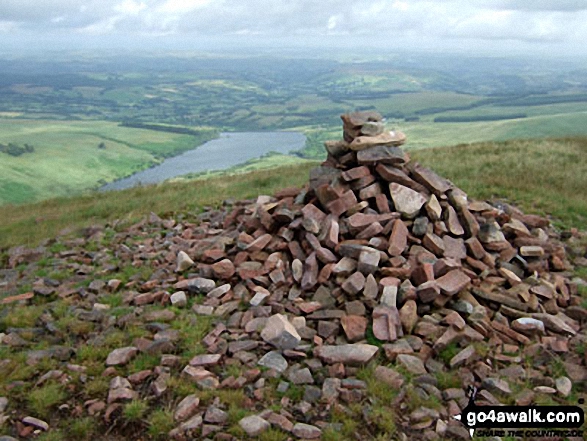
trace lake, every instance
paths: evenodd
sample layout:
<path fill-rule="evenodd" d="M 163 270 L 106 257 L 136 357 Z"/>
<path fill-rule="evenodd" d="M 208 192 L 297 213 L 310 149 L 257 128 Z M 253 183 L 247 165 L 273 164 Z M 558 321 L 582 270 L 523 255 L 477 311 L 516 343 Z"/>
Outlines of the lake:
<path fill-rule="evenodd" d="M 105 185 L 99 189 L 103 191 L 118 190 L 129 188 L 140 185 L 155 184 L 171 178 L 191 173 L 226 169 L 231 167 L 262 156 L 270 152 L 277 152 L 285 154 L 303 148 L 306 140 L 305 135 L 299 132 L 228 132 L 220 134 L 219 138 L 210 141 L 194 149 L 177 156 L 166 159 L 162 163 L 143 171 Z"/>

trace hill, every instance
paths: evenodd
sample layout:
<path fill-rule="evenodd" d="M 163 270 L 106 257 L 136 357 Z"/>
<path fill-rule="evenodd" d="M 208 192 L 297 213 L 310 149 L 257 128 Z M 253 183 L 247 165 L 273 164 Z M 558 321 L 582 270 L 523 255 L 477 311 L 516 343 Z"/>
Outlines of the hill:
<path fill-rule="evenodd" d="M 583 190 L 587 184 L 587 138 L 554 139 L 481 143 L 414 151 L 413 157 L 424 164 L 432 167 L 476 198 L 504 198 L 518 204 L 525 210 L 549 215 L 561 226 L 586 229 L 587 223 L 587 204 Z M 271 168 L 233 175 L 219 173 L 209 174 L 195 181 L 181 181 L 155 186 L 141 187 L 117 192 L 99 193 L 78 197 L 53 199 L 34 204 L 22 205 L 16 210 L 10 206 L 0 207 L 0 248 L 24 244 L 33 246 L 44 238 L 54 237 L 63 229 L 73 230 L 89 226 L 94 223 L 107 223 L 119 218 L 130 223 L 152 212 L 160 213 L 199 212 L 206 206 L 218 206 L 225 199 L 249 198 L 261 193 L 270 194 L 281 188 L 302 185 L 306 182 L 309 170 L 318 163 L 310 162 L 279 168 L 279 155 L 268 159 Z M 260 160 L 256 167 L 264 163 Z"/>
<path fill-rule="evenodd" d="M 0 434 L 49 440 L 120 439 L 183 439 L 220 435 L 225 439 L 284 440 L 292 436 L 303 439 L 469 439 L 466 429 L 451 418 L 467 405 L 467 385 L 479 385 L 478 404 L 576 404 L 586 393 L 585 283 L 572 277 L 585 277 L 585 235 L 577 231 L 557 232 L 541 216 L 525 215 L 508 203 L 465 201 L 459 189 L 406 159 L 400 150 L 393 150 L 395 167 L 345 165 L 341 183 L 330 179 L 327 171 L 314 175 L 310 185 L 301 190 L 284 187 L 305 185 L 311 163 L 97 195 L 47 201 L 0 212 L 6 218 L 0 247 L 23 243 L 40 248 L 12 247 L 2 253 L 0 328 Z M 560 226 L 585 226 L 585 202 L 576 194 L 585 184 L 584 138 L 478 144 L 414 152 L 414 156 L 478 197 L 506 197 L 530 208 L 554 215 Z M 393 202 L 408 218 L 378 203 L 377 211 L 364 205 L 376 189 L 373 179 L 407 190 L 394 179 L 417 189 Z M 332 199 L 333 185 L 346 186 L 355 198 L 338 223 L 321 211 L 338 212 L 341 199 Z M 539 190 L 565 177 L 557 193 Z M 429 194 L 438 194 L 437 209 L 430 201 L 419 211 Z M 331 224 L 326 235 L 319 234 L 323 218 Z M 417 220 L 410 215 L 413 201 L 419 202 Z M 446 213 L 444 232 L 437 212 Z M 380 245 L 367 231 L 379 231 Z M 278 191 L 277 199 L 262 196 Z M 339 154 L 333 161 L 349 161 Z"/>

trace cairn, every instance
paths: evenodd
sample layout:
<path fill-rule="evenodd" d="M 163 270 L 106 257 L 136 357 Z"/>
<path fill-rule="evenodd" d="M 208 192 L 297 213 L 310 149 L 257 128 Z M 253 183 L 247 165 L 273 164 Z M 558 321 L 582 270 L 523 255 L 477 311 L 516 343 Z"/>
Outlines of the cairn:
<path fill-rule="evenodd" d="M 222 232 L 206 243 L 185 250 L 201 262 L 198 276 L 230 283 L 226 289 L 211 291 L 203 305 L 194 306 L 196 312 L 228 316 L 229 329 L 217 330 L 205 339 L 209 352 L 227 354 L 226 340 L 219 333 L 228 331 L 230 339 L 254 342 L 247 351 L 246 364 L 269 367 L 269 374 L 305 386 L 310 400 L 330 406 L 365 398 L 365 390 L 354 386 L 356 368 L 380 356 L 415 376 L 418 383 L 430 384 L 421 394 L 437 393 L 445 405 L 439 413 L 428 408 L 399 416 L 398 426 L 415 437 L 468 439 L 466 428 L 451 418 L 467 405 L 466 388 L 473 385 L 480 387 L 477 404 L 500 402 L 496 395 L 508 393 L 510 387 L 499 378 L 521 363 L 523 355 L 533 355 L 533 369 L 520 375 L 534 376 L 551 385 L 547 393 L 568 394 L 569 378 L 551 378 L 546 363 L 562 352 L 568 355 L 569 345 L 587 317 L 576 288 L 563 271 L 570 265 L 546 218 L 524 214 L 510 205 L 470 201 L 465 192 L 431 170 L 412 161 L 400 147 L 406 140 L 404 133 L 385 130 L 382 116 L 374 111 L 343 115 L 343 140 L 325 142 L 328 159 L 310 173 L 310 182 L 304 190 L 286 189 L 274 197 L 260 196 L 254 204 L 238 204 L 228 216 L 223 216 Z M 439 391 L 434 375 L 451 369 L 462 383 L 462 390 Z M 398 389 L 407 386 L 401 374 L 381 365 L 374 371 L 378 379 Z M 325 428 L 324 411 L 311 412 L 303 401 L 306 421 Z M 176 288 L 197 291 L 201 277 L 177 282 Z M 520 404 L 530 402 L 538 392 L 532 391 L 515 401 Z M 440 357 L 448 346 L 458 349 L 448 361 Z M 587 379 L 587 371 L 582 367 L 575 369 L 575 379 Z M 242 300 L 248 304 L 247 312 L 236 311 Z M 324 366 L 328 368 L 327 378 L 318 372 Z M 582 361 L 573 358 L 571 365 L 578 367 Z M 239 354 L 228 346 L 228 356 Z M 376 346 L 373 337 L 383 344 Z"/>
<path fill-rule="evenodd" d="M 405 440 L 470 439 L 468 430 L 454 418 L 470 403 L 466 393 L 470 386 L 477 387 L 476 404 L 530 404 L 547 399 L 565 403 L 571 393 L 581 393 L 587 380 L 586 359 L 578 348 L 585 347 L 587 312 L 567 269 L 571 267 L 558 234 L 544 217 L 524 214 L 508 204 L 473 201 L 451 182 L 415 162 L 400 147 L 407 139 L 403 133 L 386 131 L 380 114 L 373 111 L 343 115 L 343 140 L 327 142 L 328 160 L 311 172 L 309 183 L 302 189 L 284 189 L 274 196 L 260 196 L 254 201 L 231 202 L 192 218 L 161 219 L 155 215 L 109 238 L 108 251 L 126 265 L 153 267 L 153 274 L 147 281 L 91 280 L 86 289 L 35 277 L 34 292 L 3 299 L 3 303 L 26 300 L 39 295 L 79 296 L 75 317 L 95 322 L 94 333 L 80 340 L 77 346 L 99 344 L 105 333 L 143 320 L 149 333 L 109 353 L 102 376 L 113 376 L 108 393 L 85 402 L 89 415 L 101 415 L 108 424 L 126 401 L 141 399 L 174 408 L 174 427 L 169 433 L 169 439 L 232 439 L 259 436 L 271 427 L 295 439 L 317 439 L 341 432 L 341 424 L 332 420 L 335 413 L 358 423 L 352 437 L 371 440 L 386 434 Z M 147 307 L 155 303 L 184 309 L 193 295 L 199 298 L 186 315 L 197 325 L 202 316 L 213 316 L 213 328 L 199 343 L 203 351 L 184 364 L 178 332 L 158 322 L 173 320 L 175 311 Z M 186 396 L 178 403 L 165 392 L 171 379 L 209 391 L 237 389 L 243 391 L 242 406 L 250 413 L 233 426 L 228 414 L 232 407 L 219 393 L 204 405 L 198 392 Z M 106 252 L 92 253 L 91 260 L 78 239 L 53 257 L 77 271 L 77 279 L 111 272 Z M 123 289 L 123 303 L 134 311 L 121 317 L 109 316 L 102 297 Z M 160 365 L 149 371 L 131 371 L 130 360 L 140 353 L 160 355 Z M 10 268 L 39 258 L 43 251 L 18 248 L 9 251 Z M 26 343 L 15 330 L 7 329 L 8 335 L 0 334 L 0 344 L 19 347 Z M 22 414 L 21 434 L 43 423 Z M 398 391 L 392 400 L 386 390 Z M 31 351 L 32 357 L 47 351 Z M 66 377 L 68 372 L 50 371 Z"/>

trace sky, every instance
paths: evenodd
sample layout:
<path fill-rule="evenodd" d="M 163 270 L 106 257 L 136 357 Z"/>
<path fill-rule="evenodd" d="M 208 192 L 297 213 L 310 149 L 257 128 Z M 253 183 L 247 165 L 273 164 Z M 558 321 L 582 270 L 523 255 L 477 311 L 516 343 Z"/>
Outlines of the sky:
<path fill-rule="evenodd" d="M 507 55 L 523 54 L 587 58 L 587 0 L 288 0 L 0 0 L 0 49 L 22 51 L 66 50 L 92 48 L 146 50 L 192 49 L 203 50 L 224 47 L 236 49 L 249 47 L 346 48 L 358 50 L 378 49 Z"/>

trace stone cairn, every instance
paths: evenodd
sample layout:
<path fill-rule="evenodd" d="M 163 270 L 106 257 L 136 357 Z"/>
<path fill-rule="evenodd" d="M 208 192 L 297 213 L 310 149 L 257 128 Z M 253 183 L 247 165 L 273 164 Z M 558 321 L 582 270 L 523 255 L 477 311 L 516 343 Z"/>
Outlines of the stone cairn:
<path fill-rule="evenodd" d="M 165 396 L 168 382 L 175 374 L 205 390 L 242 389 L 247 397 L 243 404 L 251 414 L 237 422 L 246 434 L 255 438 L 272 426 L 291 434 L 292 438 L 317 439 L 329 429 L 339 433 L 341 427 L 331 423 L 333 413 L 360 419 L 355 439 L 372 439 L 381 434 L 371 409 L 373 388 L 390 388 L 398 392 L 392 402 L 378 403 L 393 413 L 397 439 L 470 439 L 467 429 L 453 418 L 468 404 L 467 387 L 478 386 L 476 404 L 530 404 L 545 398 L 563 403 L 573 390 L 579 393 L 587 380 L 586 359 L 576 348 L 587 343 L 584 325 L 587 319 L 576 285 L 569 280 L 569 262 L 558 236 L 543 217 L 524 214 L 508 204 L 470 201 L 464 192 L 429 169 L 409 160 L 399 146 L 406 140 L 402 133 L 385 131 L 381 115 L 372 111 L 343 115 L 344 140 L 327 142 L 328 159 L 312 172 L 305 189 L 286 189 L 273 196 L 259 196 L 256 201 L 226 202 L 222 208 L 201 213 L 194 222 L 183 218 L 162 220 L 154 215 L 112 238 L 108 249 L 120 259 L 135 266 L 150 265 L 154 275 L 145 283 L 93 280 L 83 295 L 87 302 L 99 302 L 103 294 L 124 288 L 123 302 L 135 312 L 115 320 L 118 327 L 134 318 L 156 323 L 175 317 L 171 309 L 144 313 L 143 306 L 156 303 L 185 309 L 189 296 L 200 296 L 192 310 L 196 324 L 201 316 L 214 316 L 213 329 L 200 341 L 206 353 L 193 357 L 185 367 L 177 354 L 173 332 L 153 323 L 153 338 L 136 338 L 131 346 L 114 349 L 104 362 L 111 376 L 139 353 L 161 354 L 160 367 L 112 379 L 107 399 L 87 401 L 90 416 L 104 409 L 106 422 L 122 402 L 148 395 L 150 400 Z M 175 428 L 168 434 L 171 439 L 230 439 L 227 405 L 218 398 L 204 409 L 195 393 L 174 404 Z M 38 251 L 15 249 L 8 254 L 12 269 Z M 78 274 L 91 274 L 93 264 L 83 252 L 74 268 Z M 17 346 L 23 343 L 15 332 L 0 336 L 0 343 Z M 80 309 L 77 315 L 96 322 L 103 313 L 94 307 L 91 311 Z M 50 295 L 56 288 L 34 284 L 35 295 Z M 350 411 L 352 402 L 363 404 L 361 416 Z M 303 394 L 288 394 L 289 388 L 303 389 Z M 64 251 L 59 258 L 75 255 L 75 251 Z M 42 424 L 25 418 L 28 427 Z M 268 408 L 279 399 L 279 411 Z"/>
<path fill-rule="evenodd" d="M 318 437 L 332 407 L 366 398 L 365 383 L 356 379 L 357 368 L 378 357 L 382 364 L 373 371 L 377 379 L 401 390 L 406 384 L 402 372 L 415 376 L 422 396 L 436 395 L 444 404 L 441 411 L 421 407 L 407 416 L 398 412 L 398 428 L 411 437 L 468 439 L 466 428 L 452 418 L 468 404 L 465 391 L 469 385 L 480 386 L 477 404 L 499 403 L 495 395 L 512 393 L 503 376 L 528 376 L 536 387 L 515 398 L 518 404 L 529 404 L 539 392 L 567 397 L 571 381 L 566 377 L 555 378 L 545 365 L 557 354 L 565 353 L 587 316 L 574 285 L 564 276 L 568 261 L 546 218 L 524 214 L 510 205 L 470 201 L 465 193 L 447 180 L 415 162 L 399 147 L 407 139 L 402 132 L 386 131 L 380 113 L 360 112 L 343 115 L 344 140 L 325 142 L 329 158 L 310 173 L 310 182 L 303 190 L 285 189 L 273 197 L 260 196 L 255 203 L 237 203 L 230 214 L 208 218 L 217 228 L 212 236 L 186 251 L 198 260 L 199 277 L 179 281 L 174 288 L 208 295 L 204 303 L 193 308 L 198 313 L 229 317 L 203 340 L 210 353 L 234 356 L 250 366 L 266 366 L 265 376 L 283 378 L 282 391 L 291 383 L 305 386 L 304 400 L 294 408 L 305 416 L 296 425 L 293 414 L 263 415 L 247 432 L 253 436 L 271 423 L 305 438 Z M 439 391 L 434 375 L 451 369 L 464 387 Z M 200 379 L 212 374 L 204 369 L 205 363 L 196 357 L 185 372 Z M 574 380 L 587 379 L 582 361 L 569 359 L 569 374 Z M 534 364 L 527 372 L 519 366 L 525 356 L 532 356 Z M 438 356 L 450 345 L 456 350 L 448 361 Z M 237 309 L 243 300 L 249 306 L 245 312 Z M 399 397 L 397 409 L 405 408 Z M 217 287 L 218 279 L 227 283 Z"/>

